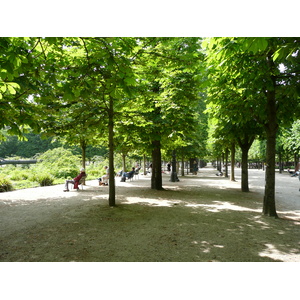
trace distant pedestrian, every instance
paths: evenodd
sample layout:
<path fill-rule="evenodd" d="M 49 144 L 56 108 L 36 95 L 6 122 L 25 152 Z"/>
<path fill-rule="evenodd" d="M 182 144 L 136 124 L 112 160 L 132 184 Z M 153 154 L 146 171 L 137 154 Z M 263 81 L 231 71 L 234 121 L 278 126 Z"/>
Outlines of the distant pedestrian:
<path fill-rule="evenodd" d="M 198 169 L 198 165 L 196 160 L 194 160 L 193 165 L 193 174 L 196 175 L 197 175 Z"/>
<path fill-rule="evenodd" d="M 170 172 L 171 170 L 171 163 L 169 161 L 167 164 L 167 171 Z"/>

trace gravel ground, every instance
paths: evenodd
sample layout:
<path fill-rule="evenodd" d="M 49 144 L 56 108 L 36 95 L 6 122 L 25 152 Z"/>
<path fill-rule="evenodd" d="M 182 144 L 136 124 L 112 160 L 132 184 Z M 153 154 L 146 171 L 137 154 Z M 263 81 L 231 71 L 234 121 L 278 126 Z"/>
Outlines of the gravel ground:
<path fill-rule="evenodd" d="M 279 219 L 262 216 L 262 203 L 264 187 L 264 170 L 249 170 L 249 179 L 250 193 L 240 192 L 240 170 L 236 169 L 236 182 L 215 175 L 216 171 L 205 167 L 198 174 L 181 177 L 179 182 L 174 183 L 169 181 L 169 175 L 163 174 L 163 191 L 150 190 L 150 177 L 141 175 L 131 182 L 122 183 L 116 178 L 117 204 L 114 208 L 108 206 L 108 187 L 99 187 L 96 180 L 87 181 L 87 185 L 80 191 L 63 192 L 63 185 L 26 189 L 0 194 L 0 262 L 7 262 L 275 262 L 300 262 L 300 195 L 298 178 L 292 178 L 287 174 L 276 174 L 276 205 Z"/>

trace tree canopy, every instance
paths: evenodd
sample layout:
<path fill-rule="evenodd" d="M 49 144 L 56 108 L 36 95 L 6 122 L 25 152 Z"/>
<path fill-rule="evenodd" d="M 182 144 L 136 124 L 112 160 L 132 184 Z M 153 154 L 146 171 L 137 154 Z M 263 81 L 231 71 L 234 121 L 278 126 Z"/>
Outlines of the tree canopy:
<path fill-rule="evenodd" d="M 247 192 L 247 164 L 248 152 L 253 141 L 258 137 L 266 140 L 266 182 L 263 213 L 276 217 L 275 198 L 275 173 L 276 139 L 280 128 L 285 141 L 285 148 L 299 153 L 299 136 L 297 119 L 300 115 L 299 98 L 299 76 L 300 72 L 299 55 L 299 38 L 227 37 L 218 38 L 164 37 L 44 37 L 16 38 L 0 38 L 0 108 L 1 112 L 0 129 L 5 133 L 23 136 L 30 129 L 46 137 L 55 136 L 71 144 L 78 144 L 82 150 L 82 160 L 85 165 L 85 151 L 89 145 L 103 145 L 109 150 L 109 169 L 114 174 L 114 152 L 127 153 L 132 149 L 152 156 L 153 169 L 151 187 L 155 189 L 162 189 L 161 168 L 161 151 L 168 153 L 177 150 L 181 157 L 204 156 L 210 149 L 205 145 L 209 132 L 213 132 L 213 137 L 218 149 L 234 149 L 236 143 L 241 147 L 243 155 L 243 170 L 242 189 Z M 115 205 L 115 188 L 112 176 L 109 189 L 109 205 Z M 290 132 L 294 138 L 287 137 Z"/>
<path fill-rule="evenodd" d="M 207 60 L 212 82 L 210 90 L 212 96 L 210 100 L 215 106 L 214 112 L 221 118 L 228 117 L 227 121 L 237 125 L 241 130 L 250 129 L 249 122 L 258 124 L 264 128 L 267 142 L 266 155 L 266 182 L 263 213 L 277 217 L 275 205 L 275 169 L 276 137 L 279 126 L 291 123 L 295 118 L 299 117 L 299 90 L 298 86 L 299 78 L 299 38 L 212 38 L 204 43 L 208 53 Z"/>

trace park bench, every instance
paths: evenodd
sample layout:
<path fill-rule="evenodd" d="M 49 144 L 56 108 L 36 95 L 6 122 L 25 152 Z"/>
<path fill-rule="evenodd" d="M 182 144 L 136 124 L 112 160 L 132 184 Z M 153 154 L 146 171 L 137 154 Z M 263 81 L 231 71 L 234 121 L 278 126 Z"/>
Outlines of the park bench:
<path fill-rule="evenodd" d="M 133 181 L 133 179 L 135 175 L 135 173 L 133 173 L 130 177 L 130 174 L 127 178 L 128 180 Z"/>
<path fill-rule="evenodd" d="M 135 180 L 136 178 L 139 179 L 139 172 L 141 168 L 137 168 L 136 170 L 135 168 L 135 171 L 133 175 L 132 174 L 131 178 L 128 179 L 131 179 L 132 182 L 134 178 Z"/>
<path fill-rule="evenodd" d="M 132 174 L 131 172 L 133 171 L 123 173 L 121 177 L 121 182 L 125 182 L 126 180 L 133 181 L 133 179 L 137 177 L 139 178 L 139 170 L 141 169 L 139 169 L 135 170 Z"/>
<path fill-rule="evenodd" d="M 137 176 L 138 180 L 139 178 L 139 173 L 140 169 L 136 169 L 134 175 L 135 180 Z"/>

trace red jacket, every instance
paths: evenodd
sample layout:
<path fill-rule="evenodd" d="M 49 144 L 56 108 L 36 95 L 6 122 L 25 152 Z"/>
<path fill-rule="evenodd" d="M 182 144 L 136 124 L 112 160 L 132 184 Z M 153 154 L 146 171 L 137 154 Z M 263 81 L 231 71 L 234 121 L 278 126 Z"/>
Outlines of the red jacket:
<path fill-rule="evenodd" d="M 78 188 L 80 179 L 84 176 L 86 176 L 86 173 L 85 172 L 81 172 L 78 176 L 73 179 L 74 181 L 74 189 L 77 189 Z"/>

